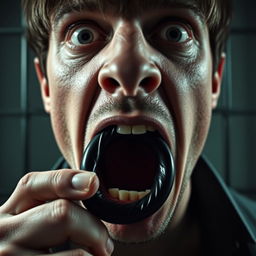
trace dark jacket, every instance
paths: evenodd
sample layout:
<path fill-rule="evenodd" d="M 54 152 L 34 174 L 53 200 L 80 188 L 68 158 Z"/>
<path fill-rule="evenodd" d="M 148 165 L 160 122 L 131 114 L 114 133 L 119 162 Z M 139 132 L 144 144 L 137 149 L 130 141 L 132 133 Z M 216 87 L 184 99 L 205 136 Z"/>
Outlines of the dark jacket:
<path fill-rule="evenodd" d="M 192 176 L 192 197 L 191 204 L 194 204 L 195 210 L 197 211 L 203 232 L 204 245 L 204 251 L 203 255 L 212 255 L 216 256 L 223 255 L 256 256 L 256 202 L 255 202 L 240 194 L 231 188 L 227 187 L 218 173 L 206 159 L 201 157 L 196 166 Z"/>
<path fill-rule="evenodd" d="M 227 187 L 218 173 L 208 161 L 202 156 L 198 161 L 192 176 L 192 195 L 190 204 L 198 219 L 202 230 L 203 244 L 204 246 L 202 254 L 204 256 L 256 256 L 256 202 L 253 201 L 241 195 L 231 188 Z M 68 167 L 64 160 L 62 159 L 55 165 L 54 169 L 66 168 Z"/>

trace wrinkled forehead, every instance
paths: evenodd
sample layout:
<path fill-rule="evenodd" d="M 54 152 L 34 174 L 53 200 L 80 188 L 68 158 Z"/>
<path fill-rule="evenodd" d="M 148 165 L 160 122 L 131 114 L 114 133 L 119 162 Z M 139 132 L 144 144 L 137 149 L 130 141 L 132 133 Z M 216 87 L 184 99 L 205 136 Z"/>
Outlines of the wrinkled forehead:
<path fill-rule="evenodd" d="M 50 3 L 55 3 L 52 7 L 52 13 L 55 21 L 56 20 L 60 19 L 64 14 L 69 13 L 75 11 L 81 11 L 85 10 L 107 12 L 105 11 L 111 10 L 112 13 L 120 14 L 127 17 L 133 15 L 137 15 L 148 10 L 154 10 L 157 8 L 170 8 L 174 6 L 177 8 L 187 8 L 192 10 L 201 16 L 204 16 L 200 9 L 198 3 L 202 0 L 60 0 L 62 1 L 55 0 Z"/>

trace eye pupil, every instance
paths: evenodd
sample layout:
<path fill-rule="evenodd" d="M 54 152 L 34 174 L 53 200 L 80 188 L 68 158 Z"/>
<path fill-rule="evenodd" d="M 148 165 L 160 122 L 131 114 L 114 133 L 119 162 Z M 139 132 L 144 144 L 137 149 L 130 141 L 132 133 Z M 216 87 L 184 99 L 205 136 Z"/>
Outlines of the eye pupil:
<path fill-rule="evenodd" d="M 173 41 L 177 42 L 181 40 L 182 36 L 182 32 L 179 29 L 175 28 L 171 28 L 169 29 L 168 29 L 166 33 L 167 39 Z"/>
<path fill-rule="evenodd" d="M 92 41 L 93 37 L 93 36 L 92 32 L 91 32 L 87 30 L 85 30 L 81 31 L 78 35 L 78 39 L 79 43 L 84 44 Z"/>

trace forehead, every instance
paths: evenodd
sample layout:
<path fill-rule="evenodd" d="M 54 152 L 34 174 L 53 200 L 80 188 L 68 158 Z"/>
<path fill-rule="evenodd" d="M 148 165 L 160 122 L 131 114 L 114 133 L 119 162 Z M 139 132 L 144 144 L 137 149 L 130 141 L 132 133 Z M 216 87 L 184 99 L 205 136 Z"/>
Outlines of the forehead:
<path fill-rule="evenodd" d="M 64 15 L 76 11 L 80 12 L 83 11 L 99 11 L 103 13 L 110 11 L 113 13 L 128 17 L 132 15 L 140 15 L 140 13 L 143 13 L 148 10 L 153 10 L 157 8 L 173 8 L 171 7 L 180 8 L 184 8 L 189 9 L 195 12 L 199 17 L 203 18 L 203 14 L 199 7 L 198 3 L 201 0 L 64 0 L 60 1 L 52 1 L 53 5 L 50 7 L 52 8 L 51 13 L 53 16 L 56 23 Z"/>

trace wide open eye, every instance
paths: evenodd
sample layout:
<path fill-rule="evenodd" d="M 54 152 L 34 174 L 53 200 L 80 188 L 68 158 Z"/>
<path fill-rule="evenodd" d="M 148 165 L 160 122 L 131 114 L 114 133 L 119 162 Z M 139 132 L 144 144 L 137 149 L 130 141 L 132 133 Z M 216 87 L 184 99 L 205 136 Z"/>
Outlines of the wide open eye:
<path fill-rule="evenodd" d="M 85 26 L 83 26 L 73 31 L 73 32 L 70 38 L 70 42 L 74 45 L 76 46 L 80 46 L 92 43 L 100 37 L 99 33 L 93 29 Z"/>
<path fill-rule="evenodd" d="M 161 36 L 162 38 L 171 42 L 178 43 L 183 43 L 189 40 L 191 37 L 188 31 L 181 25 L 176 24 L 172 24 L 165 27 L 164 28 L 161 33 Z"/>

